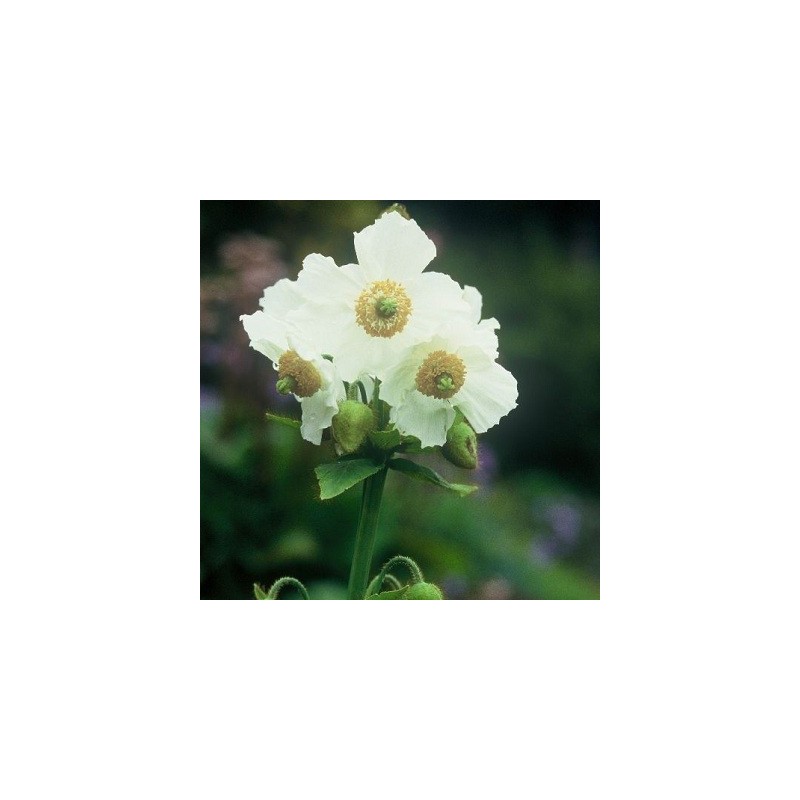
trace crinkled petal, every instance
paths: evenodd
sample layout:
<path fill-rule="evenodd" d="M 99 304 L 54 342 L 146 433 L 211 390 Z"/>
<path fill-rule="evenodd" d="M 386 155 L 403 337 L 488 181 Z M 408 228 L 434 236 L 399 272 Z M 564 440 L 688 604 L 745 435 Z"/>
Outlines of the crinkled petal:
<path fill-rule="evenodd" d="M 470 321 L 476 324 L 480 321 L 482 309 L 482 297 L 480 293 L 475 287 L 469 286 L 465 286 L 463 292 L 463 298 L 470 308 Z"/>
<path fill-rule="evenodd" d="M 403 403 L 407 394 L 415 388 L 415 375 L 422 359 L 405 357 L 399 360 L 386 371 L 379 390 L 380 397 L 392 407 L 399 406 Z"/>
<path fill-rule="evenodd" d="M 405 401 L 400 405 L 392 408 L 390 419 L 403 434 L 415 436 L 419 438 L 423 447 L 442 445 L 446 442 L 446 435 L 455 418 L 455 412 L 448 401 L 430 397 L 414 389 L 406 395 Z"/>
<path fill-rule="evenodd" d="M 363 276 L 359 265 L 345 265 L 339 269 L 331 259 L 314 254 L 305 259 L 303 269 L 298 277 L 299 291 L 302 297 L 302 303 L 287 315 L 287 321 L 293 324 L 301 336 L 321 354 L 329 354 L 335 357 L 342 349 L 342 343 L 357 326 L 355 315 L 355 301 L 363 287 Z M 353 380 L 352 376 L 343 379 Z"/>
<path fill-rule="evenodd" d="M 407 289 L 412 305 L 412 310 L 407 327 L 412 330 L 415 341 L 422 341 L 435 333 L 442 325 L 457 320 L 469 322 L 472 311 L 464 297 L 460 285 L 446 274 L 435 272 L 425 272 L 408 284 Z"/>
<path fill-rule="evenodd" d="M 364 268 L 365 273 L 370 280 L 390 279 L 402 282 L 422 272 L 436 255 L 436 247 L 415 221 L 406 219 L 400 214 L 394 211 L 380 217 L 376 222 L 354 235 L 354 243 L 359 264 Z"/>
<path fill-rule="evenodd" d="M 302 414 L 301 428 L 300 429 L 302 438 L 318 446 L 321 442 L 323 430 L 331 425 L 331 421 L 337 410 L 337 406 L 330 404 L 328 394 L 323 390 L 319 390 L 313 396 L 300 399 Z"/>
<path fill-rule="evenodd" d="M 497 358 L 499 345 L 497 335 L 494 330 L 499 328 L 499 324 L 495 318 L 491 318 L 486 320 L 482 320 L 479 324 L 471 326 L 468 330 L 463 333 L 461 338 L 462 346 L 481 349 L 489 358 L 493 360 Z"/>
<path fill-rule="evenodd" d="M 451 400 L 462 412 L 477 433 L 483 433 L 498 423 L 500 419 L 516 407 L 518 394 L 517 383 L 513 375 L 494 361 L 484 368 L 476 367 L 474 363 L 468 364 L 465 386 Z"/>
<path fill-rule="evenodd" d="M 349 325 L 342 326 L 337 333 L 332 354 L 342 380 L 352 382 L 365 373 L 383 379 L 384 368 L 392 364 L 394 360 L 392 354 L 394 350 L 391 344 L 387 344 L 390 340 L 370 336 L 364 332 L 361 327 L 354 323 Z"/>
<path fill-rule="evenodd" d="M 277 361 L 280 356 L 287 348 L 287 329 L 284 323 L 262 311 L 258 311 L 250 315 L 242 315 L 240 318 L 247 333 L 251 340 L 251 347 L 265 355 L 273 361 Z"/>
<path fill-rule="evenodd" d="M 323 377 L 323 387 L 310 397 L 298 398 L 302 407 L 301 437 L 314 444 L 320 445 L 323 430 L 331 425 L 332 418 L 338 412 L 338 403 L 345 398 L 346 394 L 343 386 L 337 375 L 333 364 L 323 359 L 315 363 Z"/>
<path fill-rule="evenodd" d="M 302 301 L 296 282 L 287 278 L 283 278 L 273 285 L 266 288 L 259 303 L 266 313 L 279 319 L 283 319 L 287 313 L 297 307 Z"/>
<path fill-rule="evenodd" d="M 364 284 L 362 269 L 357 265 L 346 265 L 340 268 L 332 258 L 313 253 L 305 258 L 296 282 L 298 292 L 304 302 L 324 304 L 331 302 L 343 302 L 354 301 Z"/>

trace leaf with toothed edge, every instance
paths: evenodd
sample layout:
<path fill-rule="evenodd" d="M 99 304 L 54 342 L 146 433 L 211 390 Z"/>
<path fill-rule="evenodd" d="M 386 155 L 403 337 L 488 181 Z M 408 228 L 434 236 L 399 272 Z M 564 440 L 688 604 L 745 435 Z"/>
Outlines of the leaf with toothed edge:
<path fill-rule="evenodd" d="M 367 458 L 345 458 L 334 462 L 320 465 L 314 469 L 318 479 L 320 490 L 320 499 L 324 500 L 332 498 L 344 492 L 382 469 L 384 465 Z"/>

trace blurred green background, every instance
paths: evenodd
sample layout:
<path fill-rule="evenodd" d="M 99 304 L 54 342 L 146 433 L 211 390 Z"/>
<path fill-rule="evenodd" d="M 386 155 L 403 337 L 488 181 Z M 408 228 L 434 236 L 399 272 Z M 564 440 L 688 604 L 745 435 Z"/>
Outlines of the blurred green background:
<path fill-rule="evenodd" d="M 251 349 L 238 316 L 256 311 L 264 288 L 282 277 L 295 278 L 305 255 L 317 251 L 342 264 L 354 262 L 353 233 L 370 224 L 390 203 L 401 202 L 437 246 L 437 256 L 428 268 L 478 288 L 484 299 L 483 316 L 499 319 L 500 362 L 514 374 L 519 384 L 519 406 L 480 439 L 479 470 L 463 471 L 434 456 L 418 457 L 452 481 L 480 483 L 480 491 L 462 499 L 391 472 L 387 479 L 372 573 L 397 552 L 417 559 L 427 578 L 441 585 L 447 599 L 595 599 L 599 591 L 599 201 L 407 201 L 390 199 L 379 201 L 201 201 L 201 599 L 251 599 L 253 582 L 268 584 L 287 573 L 305 582 L 312 598 L 345 598 L 361 489 L 355 488 L 325 503 L 315 500 L 314 465 L 335 458 L 330 443 L 317 447 L 303 441 L 297 432 L 265 421 L 265 409 L 300 416 L 297 403 L 274 392 L 275 374 L 268 360 Z"/>

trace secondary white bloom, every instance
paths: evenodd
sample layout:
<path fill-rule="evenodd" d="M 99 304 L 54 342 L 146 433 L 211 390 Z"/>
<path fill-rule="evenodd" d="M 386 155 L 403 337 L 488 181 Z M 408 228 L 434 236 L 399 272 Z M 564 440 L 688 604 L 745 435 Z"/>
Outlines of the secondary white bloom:
<path fill-rule="evenodd" d="M 444 320 L 459 318 L 470 319 L 472 310 L 459 285 L 446 274 L 423 271 L 436 255 L 435 246 L 416 223 L 393 211 L 382 216 L 373 224 L 353 236 L 358 263 L 338 267 L 331 258 L 316 254 L 307 256 L 297 280 L 297 289 L 305 302 L 289 314 L 289 319 L 312 338 L 325 342 L 325 352 L 332 355 L 342 378 L 352 382 L 364 373 L 381 378 L 405 350 L 431 337 Z"/>
<path fill-rule="evenodd" d="M 497 362 L 497 339 L 493 329 L 499 326 L 494 319 L 477 322 L 473 315 L 472 322 L 457 321 L 445 326 L 429 340 L 414 347 L 388 372 L 380 388 L 381 397 L 391 406 L 391 420 L 403 434 L 417 436 L 425 447 L 445 444 L 447 432 L 455 418 L 455 408 L 459 409 L 477 433 L 484 433 L 515 407 L 518 395 L 516 379 Z M 476 313 L 480 316 L 479 302 Z"/>
<path fill-rule="evenodd" d="M 319 348 L 310 343 L 293 324 L 287 321 L 288 314 L 302 302 L 294 282 L 285 279 L 266 289 L 260 303 L 262 310 L 240 318 L 250 338 L 252 347 L 272 360 L 284 392 L 291 392 L 300 403 L 302 411 L 301 436 L 314 444 L 320 444 L 323 430 L 330 426 L 332 418 L 338 412 L 338 403 L 345 398 L 345 389 L 334 365 L 322 356 Z"/>

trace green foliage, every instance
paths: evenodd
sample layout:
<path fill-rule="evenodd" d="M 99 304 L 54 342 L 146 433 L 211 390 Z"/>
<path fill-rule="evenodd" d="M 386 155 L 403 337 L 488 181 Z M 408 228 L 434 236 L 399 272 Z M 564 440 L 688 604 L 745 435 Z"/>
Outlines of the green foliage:
<path fill-rule="evenodd" d="M 380 431 L 373 431 L 369 434 L 369 438 L 374 447 L 382 451 L 390 451 L 397 447 L 401 444 L 402 438 L 401 434 L 396 429 L 392 428 L 393 429 Z"/>
<path fill-rule="evenodd" d="M 393 600 L 404 599 L 409 587 L 402 587 L 401 589 L 395 590 L 390 590 L 370 595 L 365 599 L 369 600 Z"/>
<path fill-rule="evenodd" d="M 270 412 L 266 412 L 265 416 L 269 420 L 293 429 L 299 430 L 301 426 L 301 421 L 299 420 L 275 414 Z"/>
<path fill-rule="evenodd" d="M 319 482 L 320 499 L 325 500 L 333 498 L 379 471 L 383 465 L 368 458 L 344 458 L 337 461 L 320 465 L 314 469 Z"/>
<path fill-rule="evenodd" d="M 394 458 L 388 462 L 388 467 L 417 480 L 430 483 L 453 492 L 462 497 L 467 495 L 477 490 L 479 486 L 448 482 L 437 473 L 431 469 L 415 462 L 401 458 Z"/>

